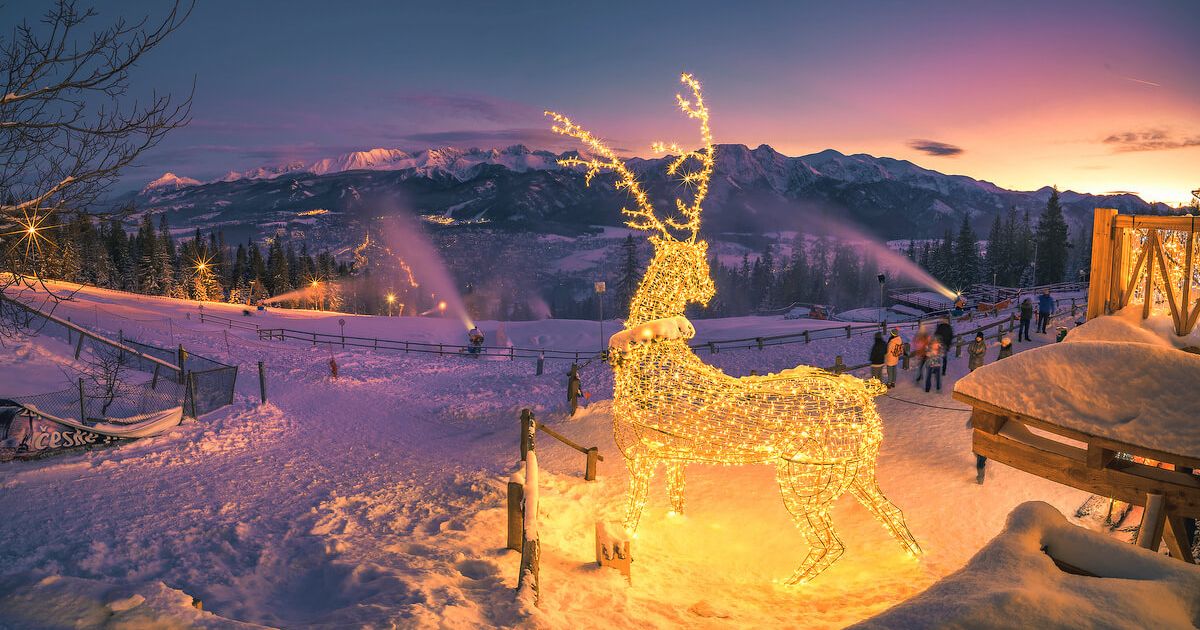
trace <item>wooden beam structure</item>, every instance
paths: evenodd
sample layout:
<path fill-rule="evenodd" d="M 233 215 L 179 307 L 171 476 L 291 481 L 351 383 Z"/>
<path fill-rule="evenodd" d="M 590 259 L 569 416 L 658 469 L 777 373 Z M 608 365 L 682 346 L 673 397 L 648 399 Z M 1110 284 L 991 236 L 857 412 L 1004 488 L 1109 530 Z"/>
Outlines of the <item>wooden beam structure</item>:
<path fill-rule="evenodd" d="M 1200 227 L 1200 217 L 1189 215 L 1165 216 L 1139 215 L 1119 215 L 1116 210 L 1097 208 L 1094 214 L 1092 238 L 1092 254 L 1087 315 L 1090 319 L 1122 309 L 1132 303 L 1140 287 L 1142 318 L 1152 315 L 1155 302 L 1167 304 L 1177 336 L 1184 336 L 1194 330 L 1200 318 L 1200 286 L 1196 282 L 1199 262 L 1195 243 Z M 1135 261 L 1130 260 L 1134 247 L 1139 250 Z"/>
<path fill-rule="evenodd" d="M 1165 542 L 1172 556 L 1194 564 L 1189 542 L 1185 540 L 1183 518 L 1200 518 L 1200 478 L 1189 471 L 1200 467 L 1200 457 L 1178 454 L 1127 443 L 1061 426 L 1052 422 L 1013 411 L 955 391 L 953 398 L 972 406 L 973 450 L 976 454 L 1049 480 L 1094 494 L 1145 507 L 1138 544 L 1149 549 L 1157 549 L 1161 541 Z M 1120 457 L 1122 453 L 1171 464 L 1176 469 L 1170 470 Z M 1059 440 L 1048 437 L 1045 432 L 1065 439 Z"/>

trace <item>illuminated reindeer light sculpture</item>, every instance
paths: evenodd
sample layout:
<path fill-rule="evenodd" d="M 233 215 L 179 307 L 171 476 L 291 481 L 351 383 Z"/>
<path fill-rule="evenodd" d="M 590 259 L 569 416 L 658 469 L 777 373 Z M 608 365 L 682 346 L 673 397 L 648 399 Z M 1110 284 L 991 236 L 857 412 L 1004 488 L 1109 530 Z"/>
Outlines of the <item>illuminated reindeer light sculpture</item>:
<path fill-rule="evenodd" d="M 615 374 L 613 411 L 615 441 L 624 455 L 631 478 L 625 517 L 626 528 L 635 532 L 646 502 L 649 482 L 659 462 L 666 465 L 669 498 L 675 513 L 684 509 L 684 467 L 687 463 L 774 464 L 784 503 L 808 543 L 810 552 L 786 583 L 805 583 L 832 564 L 845 550 L 828 515 L 835 500 L 847 490 L 872 513 L 911 555 L 921 553 L 899 510 L 882 495 L 875 480 L 875 462 L 882 440 L 881 421 L 872 399 L 885 391 L 877 379 L 867 381 L 803 366 L 768 375 L 733 378 L 700 360 L 687 344 L 696 332 L 683 314 L 687 303 L 707 304 L 716 292 L 709 274 L 706 242 L 698 239 L 701 209 L 714 168 L 714 152 L 707 110 L 698 81 L 685 73 L 680 80 L 693 92 L 690 100 L 677 95 L 680 110 L 699 122 L 703 148 L 686 152 L 657 143 L 654 149 L 677 154 L 666 170 L 695 188 L 691 203 L 676 199 L 676 216 L 660 219 L 634 175 L 604 142 L 562 115 L 548 111 L 555 132 L 579 139 L 592 156 L 561 160 L 562 165 L 585 167 L 587 182 L 606 169 L 617 174 L 617 187 L 631 193 L 635 208 L 622 210 L 630 227 L 648 232 L 655 253 L 633 298 L 624 330 L 610 338 L 610 355 Z"/>

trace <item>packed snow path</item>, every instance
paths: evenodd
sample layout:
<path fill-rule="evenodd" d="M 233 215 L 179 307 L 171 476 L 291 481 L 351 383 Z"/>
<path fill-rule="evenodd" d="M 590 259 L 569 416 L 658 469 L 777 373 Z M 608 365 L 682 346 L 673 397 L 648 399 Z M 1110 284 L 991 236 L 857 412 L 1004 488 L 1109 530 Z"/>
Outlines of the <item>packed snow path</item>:
<path fill-rule="evenodd" d="M 976 486 L 966 411 L 948 395 L 967 359 L 954 359 L 940 395 L 913 388 L 914 372 L 901 372 L 901 386 L 878 402 L 886 427 L 878 474 L 883 491 L 903 510 L 926 555 L 918 562 L 908 558 L 867 512 L 848 498 L 838 503 L 832 516 L 848 551 L 836 565 L 807 587 L 785 588 L 771 582 L 787 575 L 806 550 L 778 495 L 771 467 L 689 467 L 686 516 L 669 517 L 661 473 L 656 478 L 634 552 L 633 582 L 594 567 L 593 524 L 596 519 L 619 520 L 627 479 L 612 441 L 608 408 L 612 376 L 605 365 L 594 365 L 583 372 L 584 388 L 600 400 L 571 420 L 564 419 L 566 365 L 551 363 L 539 378 L 529 363 L 332 350 L 341 378 L 327 378 L 331 348 L 257 341 L 252 332 L 224 331 L 184 317 L 194 304 L 90 291 L 58 313 L 157 342 L 170 341 L 242 363 L 237 403 L 163 437 L 111 448 L 5 465 L 0 472 L 0 508 L 8 519 L 0 532 L 0 620 L 18 625 L 33 610 L 68 615 L 92 594 L 96 606 L 138 593 L 168 617 L 221 627 L 239 621 L 275 626 L 466 627 L 684 624 L 692 627 L 841 626 L 885 610 L 958 568 L 1001 529 L 1008 511 L 1026 499 L 1044 499 L 1069 515 L 1086 498 L 1083 494 L 1002 466 L 990 466 L 986 483 Z M 597 483 L 582 481 L 583 457 L 549 438 L 537 443 L 542 467 L 542 608 L 531 615 L 514 599 L 518 553 L 500 550 L 504 542 L 503 485 L 516 462 L 522 406 L 581 443 L 598 445 L 605 456 Z M 866 354 L 866 336 L 760 352 L 753 349 L 705 357 L 732 373 L 764 372 L 806 361 L 821 364 L 840 352 Z M 19 344 L 0 363 L 15 394 L 57 388 L 64 377 L 53 365 L 69 357 L 67 345 L 39 337 Z M 542 329 L 587 348 L 599 343 L 594 321 L 509 324 L 509 331 Z M 430 320 L 354 318 L 410 336 L 427 333 Z M 270 404 L 256 407 L 257 385 L 251 365 L 260 358 L 268 361 Z M 328 326 L 330 315 L 292 311 L 285 316 Z M 56 588 L 45 576 L 81 578 L 73 589 Z M 203 602 L 203 614 L 186 605 L 192 597 Z"/>

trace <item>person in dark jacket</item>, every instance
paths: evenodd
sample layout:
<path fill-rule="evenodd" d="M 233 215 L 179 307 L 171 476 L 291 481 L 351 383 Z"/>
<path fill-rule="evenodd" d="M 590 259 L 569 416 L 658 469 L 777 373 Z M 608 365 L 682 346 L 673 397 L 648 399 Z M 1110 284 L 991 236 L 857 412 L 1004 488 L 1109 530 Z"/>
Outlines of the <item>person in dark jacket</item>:
<path fill-rule="evenodd" d="M 968 354 L 969 358 L 968 365 L 969 371 L 973 371 L 984 364 L 984 357 L 986 350 L 986 343 L 982 333 L 977 333 L 974 339 L 968 346 Z"/>
<path fill-rule="evenodd" d="M 1033 315 L 1034 308 L 1030 298 L 1024 298 L 1020 305 L 1020 325 L 1018 337 L 1018 341 L 1031 341 L 1029 331 Z"/>
<path fill-rule="evenodd" d="M 954 334 L 953 328 L 949 320 L 938 323 L 935 329 L 935 336 L 941 344 L 941 349 L 942 359 L 940 363 L 940 374 L 945 375 L 947 371 L 949 350 L 953 342 Z M 939 390 L 940 388 L 940 377 L 939 379 Z"/>
<path fill-rule="evenodd" d="M 883 381 L 883 369 L 886 357 L 887 347 L 882 337 L 882 333 L 876 332 L 874 336 L 874 340 L 870 352 L 869 359 L 871 366 L 871 372 L 872 378 Z"/>
<path fill-rule="evenodd" d="M 1038 322 L 1037 329 L 1039 333 L 1046 334 L 1048 325 L 1055 308 L 1055 301 L 1047 288 L 1038 299 Z"/>
<path fill-rule="evenodd" d="M 1013 352 L 1013 348 L 1011 338 L 1006 335 L 1002 338 L 997 359 L 1000 360 L 1012 356 Z"/>
<path fill-rule="evenodd" d="M 572 363 L 568 378 L 567 395 L 572 417 L 576 412 L 578 407 L 579 397 L 581 393 L 581 382 L 578 373 L 578 366 Z"/>

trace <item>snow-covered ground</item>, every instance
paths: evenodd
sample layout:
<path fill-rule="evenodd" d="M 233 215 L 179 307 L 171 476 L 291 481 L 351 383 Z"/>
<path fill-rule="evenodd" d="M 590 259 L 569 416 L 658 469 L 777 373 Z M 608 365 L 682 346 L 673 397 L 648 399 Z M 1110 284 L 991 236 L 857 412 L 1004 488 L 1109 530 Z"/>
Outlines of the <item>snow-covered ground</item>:
<path fill-rule="evenodd" d="M 1042 500 L 1071 515 L 1087 495 L 1003 466 L 990 466 L 986 483 L 977 486 L 965 407 L 949 398 L 954 380 L 965 372 L 966 358 L 953 359 L 941 393 L 914 388 L 911 371 L 877 404 L 886 426 L 878 479 L 927 553 L 918 562 L 908 558 L 872 517 L 849 497 L 838 502 L 832 516 L 847 550 L 842 559 L 808 586 L 789 588 L 778 585 L 807 553 L 767 467 L 689 467 L 687 515 L 669 518 L 661 474 L 657 479 L 634 548 L 633 580 L 594 566 L 594 522 L 619 520 L 627 477 L 610 429 L 611 371 L 596 361 L 582 371 L 583 386 L 594 402 L 574 418 L 565 417 L 565 363 L 551 361 L 540 378 L 530 362 L 411 355 L 257 339 L 256 333 L 197 322 L 195 303 L 86 289 L 55 312 L 78 323 L 160 345 L 179 345 L 241 366 L 236 403 L 155 439 L 0 466 L 0 627 L 98 620 L 223 627 L 244 623 L 277 626 L 452 627 L 509 626 L 568 627 L 840 627 L 882 612 L 960 568 L 1001 529 L 1010 510 L 1026 500 Z M 541 467 L 542 608 L 526 611 L 514 598 L 519 554 L 505 550 L 504 484 L 515 467 L 522 407 L 579 443 L 598 446 L 604 458 L 597 482 L 583 481 L 583 455 L 541 435 L 537 445 Z M 348 334 L 462 344 L 464 330 L 455 320 L 370 317 L 299 311 L 268 311 L 245 319 L 263 325 L 336 333 L 344 317 Z M 61 389 L 72 380 L 59 368 L 71 362 L 67 344 L 39 337 L 6 342 L 0 361 L 0 396 Z M 734 374 L 774 371 L 800 363 L 830 364 L 835 354 L 866 357 L 869 335 L 700 356 Z M 551 321 L 482 324 L 491 344 L 501 335 L 520 347 L 600 348 L 597 322 Z M 757 317 L 695 321 L 699 339 L 758 336 L 830 325 L 826 322 Z M 267 363 L 269 404 L 258 405 L 254 361 Z M 207 303 L 204 311 L 242 319 L 240 307 Z M 331 354 L 340 366 L 337 381 L 327 377 Z"/>

